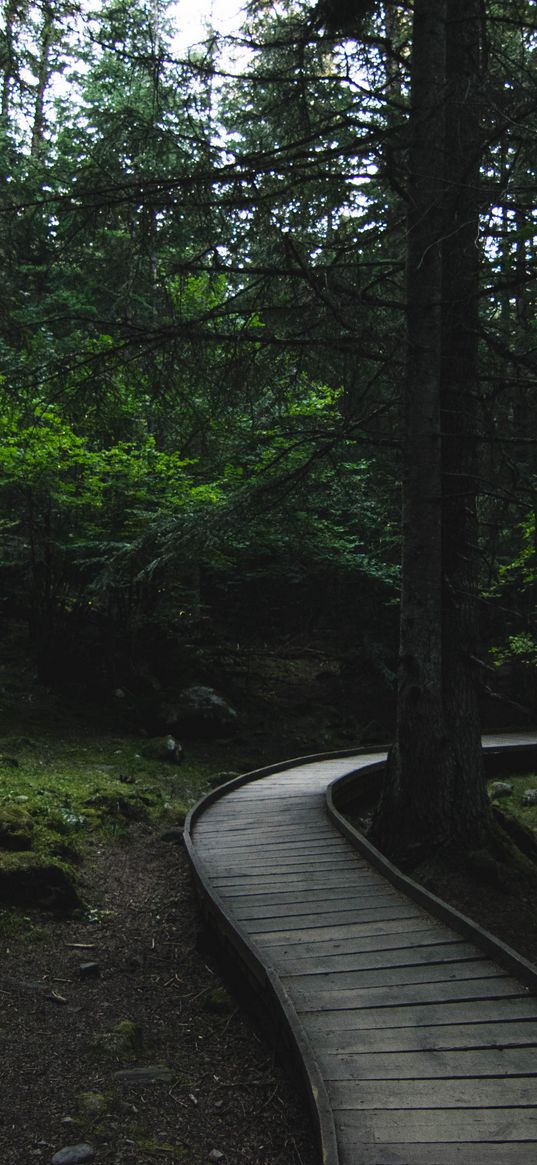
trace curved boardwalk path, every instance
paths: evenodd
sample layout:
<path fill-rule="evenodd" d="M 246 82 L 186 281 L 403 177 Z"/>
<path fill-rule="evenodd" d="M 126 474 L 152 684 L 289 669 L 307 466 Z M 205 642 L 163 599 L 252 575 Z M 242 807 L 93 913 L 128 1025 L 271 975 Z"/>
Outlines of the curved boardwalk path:
<path fill-rule="evenodd" d="M 303 1063 L 317 1119 L 322 1155 L 327 1165 L 537 1165 L 537 1001 L 525 984 L 533 978 L 530 966 L 521 961 L 520 978 L 506 967 L 500 943 L 496 959 L 490 956 L 478 935 L 476 942 L 436 918 L 393 885 L 340 835 L 326 813 L 326 789 L 338 777 L 383 758 L 380 753 L 295 762 L 293 767 L 239 784 L 197 806 L 187 823 L 186 841 L 197 879 L 214 917 L 222 921 L 227 942 L 239 944 L 244 962 L 265 983 L 284 1015 Z M 537 737 L 529 734 L 516 740 L 533 744 Z M 490 738 L 488 743 L 501 744 L 506 738 Z"/>

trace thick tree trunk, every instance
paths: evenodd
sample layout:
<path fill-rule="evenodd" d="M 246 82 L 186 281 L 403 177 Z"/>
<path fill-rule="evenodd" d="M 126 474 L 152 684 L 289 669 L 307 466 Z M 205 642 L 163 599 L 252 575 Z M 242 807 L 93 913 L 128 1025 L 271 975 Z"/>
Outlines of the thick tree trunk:
<path fill-rule="evenodd" d="M 480 97 L 482 0 L 449 0 L 447 33 L 446 152 L 446 227 L 443 248 L 442 432 L 443 438 L 443 551 L 444 593 L 443 616 L 443 678 L 444 712 L 453 755 L 449 813 L 451 835 L 477 843 L 489 826 L 489 803 L 482 774 L 479 709 L 474 660 L 479 653 L 478 600 L 479 573 L 477 511 L 479 468 L 477 446 L 478 412 L 479 244 L 479 201 L 481 141 Z"/>
<path fill-rule="evenodd" d="M 442 316 L 442 250 L 444 179 L 444 107 L 447 0 L 417 0 L 414 7 L 409 207 L 407 256 L 407 370 L 401 419 L 402 467 L 402 583 L 400 637 L 400 660 L 396 740 L 372 837 L 392 853 L 403 852 L 426 830 L 439 830 L 443 815 L 440 803 L 446 759 L 446 742 L 442 705 L 442 535 L 440 401 Z"/>
<path fill-rule="evenodd" d="M 479 843 L 488 829 L 489 809 L 482 777 L 477 692 L 472 660 L 477 641 L 476 420 L 477 371 L 479 112 L 477 101 L 480 25 L 474 14 L 480 0 L 416 0 L 414 15 L 410 208 L 407 251 L 407 371 L 401 432 L 403 455 L 403 541 L 399 684 L 396 735 L 380 805 L 371 837 L 398 860 L 411 863 L 427 851 Z"/>

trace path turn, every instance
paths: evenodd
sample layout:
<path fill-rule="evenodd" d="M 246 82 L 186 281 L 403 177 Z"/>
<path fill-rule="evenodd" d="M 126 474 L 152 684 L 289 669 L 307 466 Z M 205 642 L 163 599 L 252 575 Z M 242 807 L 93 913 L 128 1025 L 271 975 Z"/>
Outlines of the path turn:
<path fill-rule="evenodd" d="M 537 1000 L 520 980 L 480 947 L 437 919 L 392 885 L 339 834 L 326 812 L 326 789 L 336 778 L 383 758 L 373 753 L 294 763 L 293 767 L 242 783 L 198 806 L 187 824 L 187 846 L 203 893 L 228 930 L 265 971 L 303 1057 L 317 1110 L 325 1165 L 537 1165 Z M 505 744 L 505 738 L 489 738 L 488 744 Z M 529 734 L 518 743 L 537 739 Z"/>

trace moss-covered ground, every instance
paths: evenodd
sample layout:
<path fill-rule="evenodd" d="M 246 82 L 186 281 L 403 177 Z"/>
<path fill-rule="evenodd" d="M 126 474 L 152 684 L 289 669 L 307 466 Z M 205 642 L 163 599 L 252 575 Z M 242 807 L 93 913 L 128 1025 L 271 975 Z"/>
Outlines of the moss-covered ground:
<path fill-rule="evenodd" d="M 523 825 L 537 835 L 537 773 L 527 774 L 508 776 L 505 783 L 512 786 L 512 791 L 511 795 L 494 798 L 494 804 L 516 818 Z M 524 804 L 525 795 L 530 791 L 535 792 L 536 804 Z"/>
<path fill-rule="evenodd" d="M 187 756 L 180 766 L 144 757 L 144 741 L 134 736 L 85 734 L 64 737 L 44 732 L 42 736 L 6 735 L 0 738 L 0 929 L 15 925 L 11 906 L 27 907 L 33 905 L 62 909 L 92 909 L 77 890 L 77 873 L 90 839 L 114 840 L 127 834 L 132 822 L 142 821 L 181 825 L 189 808 L 209 788 L 215 776 L 212 762 Z"/>

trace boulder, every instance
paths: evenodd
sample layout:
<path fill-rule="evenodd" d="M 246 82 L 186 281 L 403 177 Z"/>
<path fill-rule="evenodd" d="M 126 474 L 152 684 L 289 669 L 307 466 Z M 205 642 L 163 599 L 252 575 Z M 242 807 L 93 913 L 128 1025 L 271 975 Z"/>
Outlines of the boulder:
<path fill-rule="evenodd" d="M 95 1150 L 87 1142 L 72 1146 L 67 1146 L 55 1153 L 51 1160 L 51 1165 L 83 1165 L 83 1163 L 93 1161 L 95 1157 Z"/>
<path fill-rule="evenodd" d="M 176 765 L 181 763 L 183 758 L 183 749 L 181 744 L 171 735 L 167 735 L 160 737 L 156 737 L 149 740 L 143 746 L 140 751 L 144 758 L 170 764 Z"/>
<path fill-rule="evenodd" d="M 528 789 L 524 791 L 522 798 L 522 806 L 530 806 L 537 805 L 537 789 Z"/>
<path fill-rule="evenodd" d="M 173 718 L 173 722 L 170 726 L 171 730 L 179 731 L 181 735 L 200 739 L 225 737 L 235 732 L 238 725 L 238 713 L 225 697 L 221 696 L 212 688 L 200 685 L 195 685 L 182 690 L 170 714 Z"/>
<path fill-rule="evenodd" d="M 488 787 L 489 795 L 492 799 L 496 799 L 511 796 L 513 792 L 513 786 L 511 782 L 498 780 L 490 783 Z"/>
<path fill-rule="evenodd" d="M 52 860 L 42 859 L 32 854 L 23 854 L 13 853 L 4 855 L 0 867 L 0 903 L 25 907 L 37 907 L 59 912 L 68 912 L 80 908 L 83 904 L 79 896 L 70 872 L 62 862 L 57 864 Z"/>
<path fill-rule="evenodd" d="M 20 807 L 1 806 L 0 811 L 0 849 L 16 851 L 24 851 L 32 848 L 34 823 L 30 815 Z"/>

